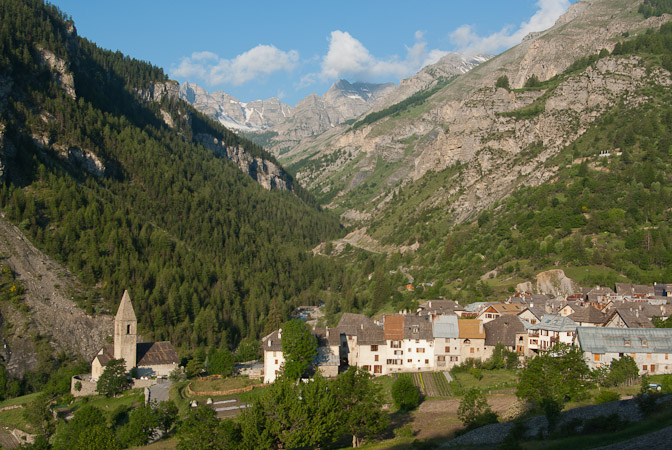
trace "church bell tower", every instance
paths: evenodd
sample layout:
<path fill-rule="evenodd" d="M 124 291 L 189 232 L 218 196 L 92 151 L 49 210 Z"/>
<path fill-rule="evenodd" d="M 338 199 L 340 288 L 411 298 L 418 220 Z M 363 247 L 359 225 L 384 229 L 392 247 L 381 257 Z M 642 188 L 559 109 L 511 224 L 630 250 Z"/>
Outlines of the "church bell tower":
<path fill-rule="evenodd" d="M 115 318 L 114 329 L 114 358 L 117 359 L 123 358 L 125 360 L 126 370 L 129 371 L 136 366 L 137 358 L 137 321 L 128 291 L 125 291 L 123 296 Z"/>

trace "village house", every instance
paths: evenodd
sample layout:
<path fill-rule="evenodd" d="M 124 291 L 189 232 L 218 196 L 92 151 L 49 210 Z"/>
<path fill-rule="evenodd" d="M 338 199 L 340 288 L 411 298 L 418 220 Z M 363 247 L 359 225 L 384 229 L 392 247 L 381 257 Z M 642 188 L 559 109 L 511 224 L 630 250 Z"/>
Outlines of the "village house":
<path fill-rule="evenodd" d="M 604 324 L 604 327 L 627 328 L 654 328 L 653 323 L 645 316 L 640 316 L 638 310 L 633 311 L 626 308 L 618 309 L 617 307 L 608 317 Z"/>
<path fill-rule="evenodd" d="M 433 320 L 437 316 L 454 314 L 453 315 L 461 316 L 464 311 L 464 308 L 454 301 L 448 300 L 429 300 L 418 306 L 417 315 L 422 316 L 431 316 Z"/>
<path fill-rule="evenodd" d="M 584 352 L 584 356 L 591 369 L 609 365 L 612 360 L 628 355 L 634 359 L 639 369 L 641 374 L 667 374 L 672 373 L 672 329 L 643 328 L 639 329 L 624 328 L 580 327 L 577 330 L 577 340 L 579 345 Z"/>
<path fill-rule="evenodd" d="M 371 340 L 369 335 L 378 333 L 380 327 L 365 315 L 352 313 L 343 313 L 337 327 L 340 334 L 341 345 L 340 356 L 342 366 L 357 366 L 359 359 L 359 345 L 358 338 L 363 342 L 367 342 Z"/>
<path fill-rule="evenodd" d="M 588 307 L 578 309 L 577 311 L 567 317 L 571 319 L 576 322 L 577 326 L 602 326 L 607 318 L 605 314 L 601 311 L 591 306 L 586 306 Z"/>
<path fill-rule="evenodd" d="M 262 339 L 264 363 L 264 383 L 273 383 L 282 369 L 284 362 L 283 350 L 281 342 L 282 334 L 282 329 L 274 331 Z"/>
<path fill-rule="evenodd" d="M 557 310 L 557 314 L 561 316 L 566 317 L 571 315 L 583 308 L 579 303 L 581 302 L 573 302 L 567 301 L 562 303 Z"/>
<path fill-rule="evenodd" d="M 437 317 L 433 323 L 433 329 L 435 364 L 436 370 L 449 370 L 455 365 L 460 364 L 460 349 L 461 347 L 459 334 L 458 319 L 457 315 L 443 315 Z"/>
<path fill-rule="evenodd" d="M 485 350 L 485 331 L 482 321 L 475 319 L 458 319 L 459 338 L 461 343 L 460 350 L 460 361 L 464 362 L 468 358 L 485 360 L 487 358 Z"/>
<path fill-rule="evenodd" d="M 611 299 L 616 298 L 616 294 L 611 288 L 601 286 L 597 286 L 593 288 L 583 288 L 582 290 L 584 297 L 587 302 L 605 303 Z"/>
<path fill-rule="evenodd" d="M 318 353 L 315 359 L 315 365 L 322 375 L 326 377 L 334 377 L 338 375 L 341 364 L 340 358 L 341 350 L 341 336 L 338 328 L 328 328 L 324 329 L 313 329 L 311 332 L 317 340 L 318 345 L 317 349 Z M 264 365 L 264 383 L 273 383 L 281 371 L 285 361 L 282 345 L 282 329 L 279 329 L 262 338 Z"/>
<path fill-rule="evenodd" d="M 517 316 L 531 324 L 535 324 L 540 322 L 542 317 L 547 313 L 546 309 L 543 307 L 530 305 L 523 309 Z"/>
<path fill-rule="evenodd" d="M 401 358 L 403 363 L 401 367 L 394 367 L 394 371 L 410 371 L 431 370 L 434 364 L 434 339 L 432 329 L 432 322 L 429 316 L 397 315 L 385 315 L 384 320 L 384 334 L 390 353 L 390 360 L 397 362 Z"/>
<path fill-rule="evenodd" d="M 525 306 L 521 303 L 495 303 L 497 304 L 492 304 L 484 309 L 478 314 L 476 318 L 485 324 L 488 322 L 504 315 L 514 315 L 518 314 L 524 310 Z"/>
<path fill-rule="evenodd" d="M 485 335 L 485 353 L 491 355 L 496 345 L 501 343 L 507 350 L 520 353 L 524 353 L 524 348 L 518 348 L 518 341 L 523 346 L 524 335 L 527 335 L 526 325 L 522 319 L 516 315 L 505 315 L 485 324 L 484 323 Z"/>
<path fill-rule="evenodd" d="M 572 345 L 575 337 L 577 325 L 575 322 L 567 317 L 556 315 L 545 315 L 539 324 L 531 325 L 527 328 L 529 339 L 529 350 L 536 352 L 542 351 L 546 351 L 554 345 L 561 343 Z"/>

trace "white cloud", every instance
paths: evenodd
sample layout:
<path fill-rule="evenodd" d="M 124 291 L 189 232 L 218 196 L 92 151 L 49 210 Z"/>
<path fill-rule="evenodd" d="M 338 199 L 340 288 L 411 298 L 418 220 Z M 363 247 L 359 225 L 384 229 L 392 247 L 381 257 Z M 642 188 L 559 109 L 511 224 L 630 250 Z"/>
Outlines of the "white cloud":
<path fill-rule="evenodd" d="M 238 86 L 248 82 L 260 76 L 268 75 L 280 71 L 290 71 L 295 68 L 299 58 L 298 52 L 294 50 L 285 52 L 271 45 L 259 45 L 231 59 L 224 59 L 211 52 L 195 52 L 189 57 L 183 58 L 177 67 L 171 70 L 173 76 L 193 79 L 198 78 L 211 85 L 215 85 L 227 83 Z"/>
<path fill-rule="evenodd" d="M 440 50 L 427 51 L 427 46 L 424 40 L 422 31 L 415 31 L 415 43 L 410 47 L 406 47 L 406 57 L 402 59 L 395 55 L 385 59 L 374 57 L 362 43 L 347 32 L 336 30 L 330 34 L 328 53 L 322 58 L 320 79 L 337 79 L 341 78 L 356 79 L 362 81 L 386 80 L 408 76 L 416 72 L 424 66 L 435 62 L 447 53 Z M 301 84 L 305 85 L 317 80 L 317 74 L 309 74 L 303 77 Z"/>
<path fill-rule="evenodd" d="M 538 0 L 536 4 L 538 9 L 529 21 L 521 23 L 518 28 L 508 26 L 503 28 L 499 31 L 488 36 L 479 36 L 470 25 L 463 25 L 455 30 L 450 36 L 452 43 L 457 47 L 459 52 L 468 54 L 487 53 L 495 54 L 502 50 L 512 47 L 520 43 L 525 36 L 531 32 L 545 30 L 551 27 L 560 16 L 566 11 L 570 4 L 570 0 Z"/>

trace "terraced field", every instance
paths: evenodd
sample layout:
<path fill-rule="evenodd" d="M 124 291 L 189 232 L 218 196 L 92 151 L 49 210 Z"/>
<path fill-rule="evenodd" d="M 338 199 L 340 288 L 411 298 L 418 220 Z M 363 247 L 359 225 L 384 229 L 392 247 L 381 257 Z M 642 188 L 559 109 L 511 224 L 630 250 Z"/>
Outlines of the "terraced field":
<path fill-rule="evenodd" d="M 416 373 L 410 373 L 398 374 L 397 377 L 408 377 L 412 379 L 414 383 L 426 397 L 450 397 L 451 393 L 448 381 L 444 373 L 442 372 L 418 372 Z"/>

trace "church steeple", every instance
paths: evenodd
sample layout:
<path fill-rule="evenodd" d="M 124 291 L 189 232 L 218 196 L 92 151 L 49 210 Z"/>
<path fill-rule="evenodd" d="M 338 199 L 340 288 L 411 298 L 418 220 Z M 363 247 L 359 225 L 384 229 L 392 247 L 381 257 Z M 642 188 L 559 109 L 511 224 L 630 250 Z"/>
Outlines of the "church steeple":
<path fill-rule="evenodd" d="M 128 291 L 125 291 L 123 296 L 115 318 L 114 333 L 114 359 L 124 358 L 126 364 L 126 370 L 129 371 L 136 366 L 137 358 L 137 321 Z"/>

